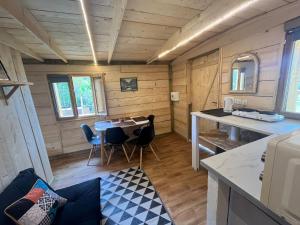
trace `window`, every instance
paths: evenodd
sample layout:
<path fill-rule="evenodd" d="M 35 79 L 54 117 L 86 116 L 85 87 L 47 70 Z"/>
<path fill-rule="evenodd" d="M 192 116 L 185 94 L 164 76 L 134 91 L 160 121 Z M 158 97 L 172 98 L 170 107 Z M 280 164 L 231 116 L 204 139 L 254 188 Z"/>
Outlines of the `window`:
<path fill-rule="evenodd" d="M 245 90 L 245 81 L 246 77 L 245 74 L 246 68 L 233 68 L 232 71 L 232 85 L 231 90 L 234 91 L 241 91 Z"/>
<path fill-rule="evenodd" d="M 300 118 L 300 30 L 289 31 L 286 38 L 286 43 L 283 58 L 282 71 L 280 79 L 278 94 L 277 104 L 280 108 L 277 110 L 289 117 L 294 118 Z"/>
<path fill-rule="evenodd" d="M 291 61 L 289 70 L 288 74 L 289 80 L 287 84 L 287 93 L 286 105 L 285 109 L 287 112 L 296 113 L 300 113 L 300 100 L 299 102 L 300 94 L 299 86 L 300 80 L 300 40 L 298 40 L 294 42 L 294 44 L 291 57 Z"/>
<path fill-rule="evenodd" d="M 94 98 L 93 94 L 91 77 L 72 77 L 72 78 L 74 89 L 76 104 L 77 108 L 78 116 L 84 116 L 95 115 L 95 109 Z"/>
<path fill-rule="evenodd" d="M 52 77 L 48 77 L 49 82 L 53 100 L 55 108 L 56 108 L 56 116 L 59 118 L 71 118 L 75 116 L 72 104 L 70 89 L 69 80 L 67 76 L 50 76 Z"/>
<path fill-rule="evenodd" d="M 48 78 L 51 93 L 57 119 L 67 119 L 90 116 L 93 116 L 97 114 L 106 114 L 105 94 L 104 89 L 103 80 L 102 76 L 93 77 L 89 76 L 80 76 L 58 75 L 49 75 Z"/>
<path fill-rule="evenodd" d="M 239 70 L 238 68 L 234 68 L 232 72 L 232 86 L 231 90 L 237 91 L 238 89 L 239 74 Z"/>

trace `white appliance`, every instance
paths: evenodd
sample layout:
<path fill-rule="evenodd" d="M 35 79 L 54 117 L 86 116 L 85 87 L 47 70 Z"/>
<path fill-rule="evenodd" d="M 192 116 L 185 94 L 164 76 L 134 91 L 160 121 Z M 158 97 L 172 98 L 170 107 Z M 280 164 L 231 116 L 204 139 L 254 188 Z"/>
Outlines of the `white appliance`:
<path fill-rule="evenodd" d="M 250 112 L 248 111 L 237 110 L 233 112 L 232 111 L 232 115 L 242 117 L 247 118 L 264 121 L 269 122 L 275 122 L 284 120 L 285 117 L 282 115 L 277 114 L 273 113 L 266 113 L 255 111 Z"/>
<path fill-rule="evenodd" d="M 232 113 L 231 112 L 233 111 L 234 99 L 233 97 L 225 97 L 224 100 L 224 112 Z"/>
<path fill-rule="evenodd" d="M 293 225 L 300 225 L 300 130 L 288 134 L 276 137 L 269 142 L 265 159 L 265 165 L 263 175 L 262 183 L 261 200 L 266 206 L 279 215 L 283 217 L 290 223 Z"/>
<path fill-rule="evenodd" d="M 171 101 L 179 101 L 180 100 L 179 96 L 179 92 L 171 92 Z"/>

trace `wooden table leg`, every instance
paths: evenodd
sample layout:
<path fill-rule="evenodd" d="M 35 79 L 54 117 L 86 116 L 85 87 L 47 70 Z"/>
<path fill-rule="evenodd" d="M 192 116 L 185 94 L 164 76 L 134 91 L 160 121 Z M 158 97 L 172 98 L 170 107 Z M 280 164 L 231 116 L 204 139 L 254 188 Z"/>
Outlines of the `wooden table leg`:
<path fill-rule="evenodd" d="M 100 134 L 101 143 L 100 154 L 100 165 L 103 166 L 105 161 L 104 160 L 104 156 L 105 158 L 104 153 L 105 150 L 104 147 L 105 149 L 104 144 L 104 131 L 101 131 Z"/>

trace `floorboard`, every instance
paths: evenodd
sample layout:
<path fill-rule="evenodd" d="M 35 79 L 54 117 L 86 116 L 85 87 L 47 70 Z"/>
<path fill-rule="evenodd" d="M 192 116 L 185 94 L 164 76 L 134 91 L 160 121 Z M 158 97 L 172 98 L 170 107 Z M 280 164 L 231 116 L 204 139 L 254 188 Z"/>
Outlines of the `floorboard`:
<path fill-rule="evenodd" d="M 155 143 L 159 148 L 157 152 L 161 161 L 156 161 L 154 156 L 151 151 L 146 151 L 143 156 L 143 168 L 153 183 L 170 213 L 176 225 L 206 225 L 206 216 L 207 172 L 204 170 L 197 172 L 192 169 L 191 164 L 191 144 L 186 142 L 182 137 L 174 133 L 157 137 Z M 61 188 L 85 181 L 93 178 L 105 175 L 112 171 L 118 170 L 134 166 L 138 166 L 139 162 L 138 150 L 129 164 L 121 150 L 113 155 L 110 166 L 98 167 L 99 160 L 97 155 L 90 163 L 96 166 L 86 166 L 88 156 L 88 152 L 77 153 L 51 160 L 51 163 L 55 178 L 53 185 L 56 189 Z"/>

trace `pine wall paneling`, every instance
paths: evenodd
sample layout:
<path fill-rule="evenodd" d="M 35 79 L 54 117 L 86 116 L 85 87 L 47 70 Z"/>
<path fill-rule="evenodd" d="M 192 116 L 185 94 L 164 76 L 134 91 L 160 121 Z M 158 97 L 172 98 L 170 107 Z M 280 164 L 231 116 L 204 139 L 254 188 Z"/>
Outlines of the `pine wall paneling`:
<path fill-rule="evenodd" d="M 51 182 L 53 178 L 43 139 L 43 136 L 38 132 L 39 126 L 30 92 L 29 87 L 20 87 L 8 101 L 8 105 L 6 105 L 4 99 L 0 97 L 0 191 L 4 189 L 21 170 L 31 167 L 33 167 L 37 173 L 37 174 Z M 10 48 L 0 44 L 0 58 L 9 75 L 12 80 L 26 81 L 27 79 L 24 71 L 20 53 Z"/>
<path fill-rule="evenodd" d="M 80 129 L 80 124 L 85 123 L 93 126 L 96 121 L 100 119 L 99 117 L 93 117 L 89 118 L 65 121 L 57 121 L 55 117 L 47 80 L 47 74 L 77 74 L 90 75 L 100 73 L 105 73 L 105 84 L 108 113 L 108 119 L 118 118 L 126 116 L 135 116 L 142 115 L 146 116 L 152 113 L 156 116 L 155 123 L 156 133 L 161 134 L 171 132 L 171 120 L 170 107 L 169 88 L 168 65 L 135 65 L 113 66 L 90 66 L 56 65 L 26 65 L 25 67 L 29 80 L 36 83 L 31 89 L 47 148 L 49 156 L 51 156 L 88 149 L 89 147 L 84 138 Z M 120 78 L 125 77 L 138 77 L 138 92 L 120 92 Z"/>
<path fill-rule="evenodd" d="M 188 110 L 189 99 L 188 86 L 189 80 L 188 73 L 189 67 L 188 63 L 183 63 L 172 67 L 172 82 L 171 80 L 172 91 L 177 92 L 179 92 L 180 96 L 180 100 L 175 102 L 173 102 L 172 107 L 174 108 L 172 108 L 174 115 L 174 131 L 179 134 L 186 138 L 188 138 L 188 117 L 189 119 Z"/>
<path fill-rule="evenodd" d="M 276 10 L 270 13 L 249 21 L 245 24 L 240 25 L 219 35 L 192 49 L 183 55 L 177 58 L 172 64 L 173 68 L 183 65 L 198 55 L 202 55 L 206 52 L 209 52 L 217 48 L 222 49 L 221 54 L 221 82 L 219 96 L 221 105 L 222 107 L 224 96 L 232 96 L 241 99 L 247 99 L 247 107 L 255 108 L 265 110 L 275 110 L 278 81 L 280 73 L 281 63 L 285 37 L 285 34 L 283 26 L 284 22 L 290 19 L 299 12 L 298 10 L 300 5 L 295 3 L 295 7 L 291 8 L 291 6 Z M 229 94 L 230 80 L 230 69 L 233 58 L 238 55 L 246 52 L 251 52 L 256 54 L 260 60 L 258 90 L 256 94 Z M 188 129 L 187 127 L 181 129 Z"/>
<path fill-rule="evenodd" d="M 277 89 L 280 72 L 281 64 L 285 33 L 284 33 L 282 24 L 266 32 L 255 34 L 250 37 L 232 43 L 223 47 L 222 83 L 221 87 L 222 87 L 221 95 L 222 99 L 226 96 L 234 96 L 234 97 L 247 100 L 247 107 L 265 110 L 274 110 L 275 108 Z M 257 93 L 253 95 L 238 95 L 229 93 L 230 83 L 230 69 L 233 58 L 237 55 L 244 52 L 251 52 L 256 54 L 260 61 L 258 85 Z"/>
<path fill-rule="evenodd" d="M 218 108 L 219 104 L 219 95 L 220 85 L 219 87 L 220 79 L 220 74 L 219 67 L 220 59 L 219 52 L 218 50 L 199 57 L 191 61 L 192 65 L 191 70 L 191 95 L 192 111 L 199 111 L 213 109 Z M 216 128 L 216 123 L 209 120 L 202 119 L 200 122 L 200 128 L 202 132 L 211 130 Z M 191 130 L 191 127 L 187 128 Z"/>

